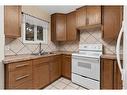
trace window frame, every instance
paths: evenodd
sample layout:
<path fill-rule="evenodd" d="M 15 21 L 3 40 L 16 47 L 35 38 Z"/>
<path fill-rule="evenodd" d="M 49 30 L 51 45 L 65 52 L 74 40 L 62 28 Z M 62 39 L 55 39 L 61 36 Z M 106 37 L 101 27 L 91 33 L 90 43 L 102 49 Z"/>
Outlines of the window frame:
<path fill-rule="evenodd" d="M 45 40 L 40 41 L 42 40 L 37 40 L 37 26 L 35 24 L 34 29 L 34 41 L 30 41 L 26 40 L 26 30 L 25 26 L 26 28 L 25 24 L 28 22 L 23 22 L 22 25 L 22 33 L 23 37 L 22 35 L 23 39 L 23 43 L 32 44 L 37 44 L 41 43 L 44 44 L 48 44 L 48 34 L 49 28 L 48 30 L 49 26 L 49 23 L 47 29 L 43 29 L 46 31 L 43 31 L 43 39 Z M 35 28 L 35 26 L 36 26 L 36 27 Z M 42 25 L 42 27 L 43 27 L 43 26 Z"/>

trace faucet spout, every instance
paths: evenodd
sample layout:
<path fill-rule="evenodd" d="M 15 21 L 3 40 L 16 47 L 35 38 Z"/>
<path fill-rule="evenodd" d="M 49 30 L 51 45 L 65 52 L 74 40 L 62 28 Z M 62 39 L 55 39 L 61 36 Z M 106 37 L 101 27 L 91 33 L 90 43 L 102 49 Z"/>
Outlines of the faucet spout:
<path fill-rule="evenodd" d="M 41 43 L 39 43 L 39 54 L 40 56 L 42 51 L 41 47 Z"/>

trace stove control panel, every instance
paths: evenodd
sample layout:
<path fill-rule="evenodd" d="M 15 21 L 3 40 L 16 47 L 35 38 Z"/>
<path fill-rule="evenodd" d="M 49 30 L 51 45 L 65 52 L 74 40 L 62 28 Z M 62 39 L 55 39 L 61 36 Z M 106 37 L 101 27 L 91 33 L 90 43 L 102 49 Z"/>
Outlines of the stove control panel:
<path fill-rule="evenodd" d="M 102 51 L 102 44 L 80 44 L 79 46 L 79 50 L 82 51 L 82 50 L 85 51 L 91 51 L 89 50 L 94 51 Z"/>

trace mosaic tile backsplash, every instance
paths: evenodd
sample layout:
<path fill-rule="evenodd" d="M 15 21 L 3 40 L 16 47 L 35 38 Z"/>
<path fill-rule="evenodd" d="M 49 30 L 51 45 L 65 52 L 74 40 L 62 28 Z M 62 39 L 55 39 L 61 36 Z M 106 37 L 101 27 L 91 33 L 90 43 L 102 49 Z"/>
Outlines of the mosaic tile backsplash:
<path fill-rule="evenodd" d="M 82 30 L 84 31 L 80 31 L 80 41 L 65 42 L 55 43 L 54 43 L 50 41 L 49 40 L 48 44 L 44 45 L 42 45 L 42 49 L 47 52 L 56 51 L 78 51 L 79 49 L 79 44 L 91 44 L 102 43 L 104 47 L 104 53 L 107 54 L 115 54 L 115 47 L 116 49 L 115 44 L 116 44 L 115 40 L 108 40 L 106 41 L 102 40 L 101 33 L 101 31 L 99 30 L 92 30 L 86 31 L 88 30 Z M 18 39 L 12 41 L 8 40 L 6 40 L 5 51 L 5 55 L 10 55 L 25 54 L 29 54 L 38 52 L 39 46 L 38 44 L 25 44 L 22 42 L 22 38 L 18 38 Z M 121 52 L 122 54 L 122 50 L 123 50 L 121 45 Z"/>

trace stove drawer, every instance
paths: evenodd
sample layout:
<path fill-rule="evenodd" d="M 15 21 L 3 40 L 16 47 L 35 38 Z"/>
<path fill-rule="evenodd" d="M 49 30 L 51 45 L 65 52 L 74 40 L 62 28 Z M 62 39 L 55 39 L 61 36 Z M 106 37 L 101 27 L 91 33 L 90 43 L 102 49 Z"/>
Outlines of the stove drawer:
<path fill-rule="evenodd" d="M 72 73 L 72 82 L 73 82 L 86 88 L 96 90 L 100 89 L 100 83 L 101 82 L 97 81 L 83 77 Z"/>
<path fill-rule="evenodd" d="M 96 80 L 100 80 L 100 63 L 99 59 L 95 59 L 87 58 L 82 59 L 78 58 L 79 59 L 75 58 L 72 58 L 72 71 L 73 73 L 77 73 L 77 74 L 91 78 Z"/>

